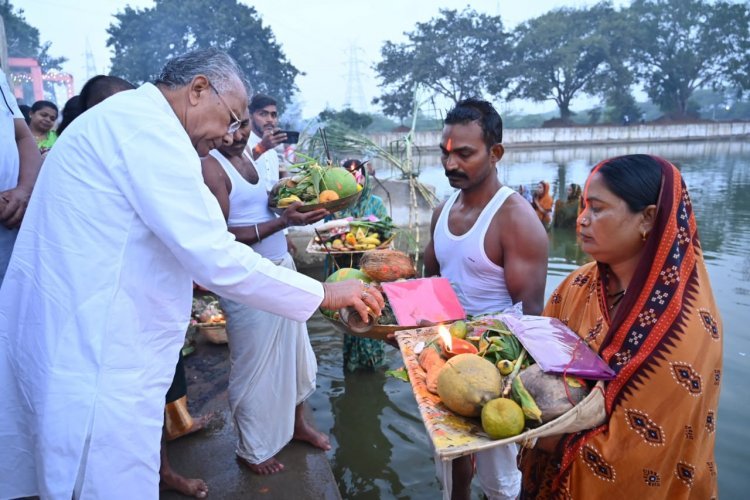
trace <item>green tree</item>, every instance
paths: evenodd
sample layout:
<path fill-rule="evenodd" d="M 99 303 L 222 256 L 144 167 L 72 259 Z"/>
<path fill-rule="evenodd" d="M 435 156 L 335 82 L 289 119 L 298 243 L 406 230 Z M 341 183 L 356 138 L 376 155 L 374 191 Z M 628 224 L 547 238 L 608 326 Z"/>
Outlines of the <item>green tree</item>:
<path fill-rule="evenodd" d="M 37 60 L 43 71 L 58 70 L 67 59 L 63 57 L 52 57 L 49 53 L 51 42 L 40 43 L 40 31 L 29 24 L 25 18 L 23 9 L 14 10 L 13 6 L 9 0 L 0 0 L 0 15 L 4 20 L 9 57 L 15 57 L 32 58 Z"/>
<path fill-rule="evenodd" d="M 365 113 L 359 113 L 349 108 L 347 108 L 341 111 L 336 111 L 328 109 L 325 110 L 319 114 L 319 119 L 324 122 L 335 122 L 356 131 L 362 131 L 371 125 L 374 119 L 369 115 Z"/>
<path fill-rule="evenodd" d="M 592 7 L 579 9 L 565 8 L 556 9 L 519 25 L 514 32 L 513 67 L 513 86 L 507 97 L 528 99 L 538 102 L 552 100 L 557 104 L 562 121 L 569 122 L 572 113 L 570 103 L 579 93 L 598 94 L 603 88 L 606 76 L 611 70 L 609 59 L 610 41 L 603 33 L 603 29 L 615 13 L 610 4 L 603 2 Z M 497 94 L 498 89 L 491 87 L 492 91 Z"/>
<path fill-rule="evenodd" d="M 750 10 L 747 3 L 732 3 L 724 1 L 710 2 L 703 0 L 634 0 L 628 11 L 633 37 L 637 42 L 632 56 L 639 75 L 649 96 L 665 114 L 673 118 L 682 118 L 688 115 L 688 101 L 696 89 L 707 87 L 719 89 L 732 85 L 750 89 Z"/>
<path fill-rule="evenodd" d="M 420 85 L 455 102 L 469 96 L 480 96 L 485 92 L 487 84 L 487 74 L 491 66 L 495 66 L 493 73 L 497 79 L 495 86 L 503 87 L 502 71 L 508 36 L 503 30 L 502 20 L 498 17 L 479 14 L 469 7 L 460 12 L 447 9 L 439 11 L 441 15 L 423 23 L 417 23 L 415 31 L 405 33 L 409 42 L 398 44 L 386 41 L 381 50 L 382 60 L 374 66 L 381 83 L 382 95 L 373 102 L 380 104 L 385 114 L 402 120 L 411 113 L 415 86 Z"/>
<path fill-rule="evenodd" d="M 156 78 L 165 61 L 174 56 L 197 48 L 216 47 L 225 51 L 233 57 L 244 71 L 254 90 L 272 95 L 281 103 L 289 103 L 296 88 L 294 81 L 299 72 L 286 58 L 269 27 L 264 26 L 255 9 L 240 3 L 236 0 L 214 0 L 210 5 L 210 14 L 206 11 L 207 3 L 197 0 L 155 0 L 153 7 L 139 10 L 129 7 L 115 15 L 116 21 L 106 30 L 110 36 L 106 44 L 114 49 L 111 73 L 137 83 L 152 81 Z"/>

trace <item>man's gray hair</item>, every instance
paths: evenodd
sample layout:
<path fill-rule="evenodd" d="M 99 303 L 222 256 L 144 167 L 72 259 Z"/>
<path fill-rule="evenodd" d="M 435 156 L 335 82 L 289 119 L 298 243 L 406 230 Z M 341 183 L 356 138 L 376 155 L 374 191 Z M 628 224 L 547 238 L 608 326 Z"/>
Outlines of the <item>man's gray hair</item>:
<path fill-rule="evenodd" d="M 194 50 L 174 57 L 165 64 L 155 83 L 173 89 L 188 85 L 195 76 L 202 75 L 206 76 L 219 93 L 223 93 L 229 91 L 235 86 L 235 77 L 246 89 L 250 93 L 249 85 L 245 79 L 242 71 L 232 57 L 225 52 L 215 48 L 205 48 Z"/>

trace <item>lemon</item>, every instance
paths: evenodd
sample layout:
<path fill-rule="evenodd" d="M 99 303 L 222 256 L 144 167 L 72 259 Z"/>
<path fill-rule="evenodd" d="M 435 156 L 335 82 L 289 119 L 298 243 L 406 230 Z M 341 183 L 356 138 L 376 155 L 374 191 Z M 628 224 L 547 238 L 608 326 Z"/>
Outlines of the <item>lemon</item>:
<path fill-rule="evenodd" d="M 460 320 L 455 322 L 450 326 L 449 331 L 452 337 L 461 339 L 465 339 L 467 332 L 467 327 L 466 322 Z"/>
<path fill-rule="evenodd" d="M 509 375 L 513 370 L 514 366 L 514 362 L 507 360 L 499 360 L 496 365 L 498 369 L 503 376 Z"/>
<path fill-rule="evenodd" d="M 489 401 L 483 408 L 481 414 L 482 429 L 493 439 L 502 439 L 518 435 L 523 431 L 525 423 L 525 419 L 523 411 L 519 405 L 513 400 L 506 398 L 499 398 Z"/>

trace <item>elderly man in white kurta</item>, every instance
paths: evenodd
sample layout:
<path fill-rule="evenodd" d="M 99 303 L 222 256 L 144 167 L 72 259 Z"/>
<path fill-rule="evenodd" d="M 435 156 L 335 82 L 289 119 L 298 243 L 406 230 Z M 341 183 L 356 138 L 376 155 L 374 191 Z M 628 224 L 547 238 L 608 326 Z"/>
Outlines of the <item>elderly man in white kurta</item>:
<path fill-rule="evenodd" d="M 238 66 L 224 53 L 209 48 L 170 59 L 157 82 L 115 95 L 77 119 L 49 154 L 34 191 L 0 293 L 0 450 L 0 499 L 33 496 L 65 500 L 73 498 L 158 498 L 159 450 L 165 394 L 173 375 L 190 312 L 192 279 L 221 295 L 304 322 L 322 304 L 330 308 L 352 305 L 364 316 L 368 306 L 381 310 L 382 296 L 360 284 L 334 289 L 264 260 L 228 234 L 219 206 L 203 182 L 199 157 L 223 142 L 230 143 L 239 123 L 236 113 L 248 104 Z"/>

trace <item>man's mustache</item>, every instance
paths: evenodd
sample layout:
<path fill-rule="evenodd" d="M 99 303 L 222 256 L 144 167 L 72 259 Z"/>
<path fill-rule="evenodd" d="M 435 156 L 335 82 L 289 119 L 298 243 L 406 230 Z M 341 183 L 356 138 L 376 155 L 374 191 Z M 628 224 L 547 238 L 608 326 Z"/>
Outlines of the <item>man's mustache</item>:
<path fill-rule="evenodd" d="M 452 172 L 446 172 L 445 175 L 450 179 L 468 179 L 468 177 L 465 173 L 454 171 L 450 171 Z"/>

